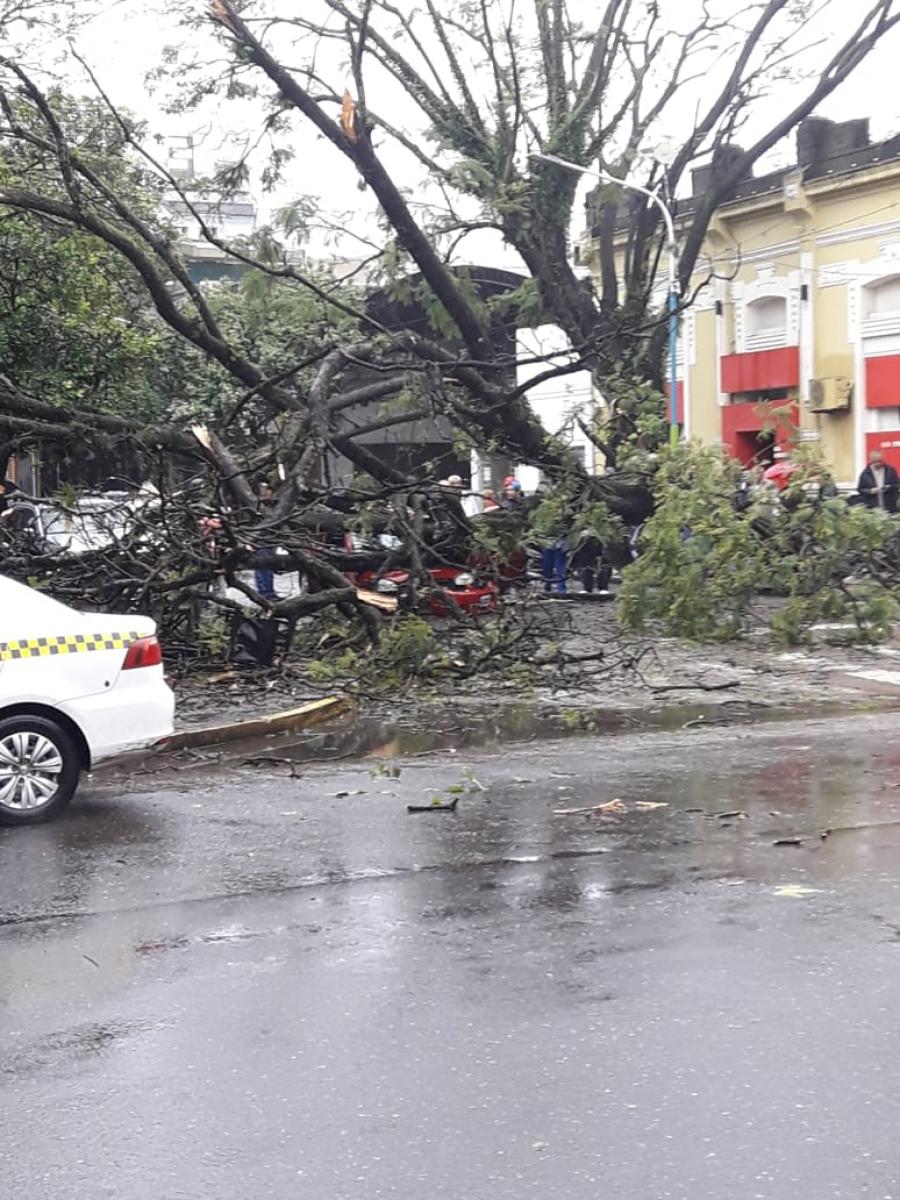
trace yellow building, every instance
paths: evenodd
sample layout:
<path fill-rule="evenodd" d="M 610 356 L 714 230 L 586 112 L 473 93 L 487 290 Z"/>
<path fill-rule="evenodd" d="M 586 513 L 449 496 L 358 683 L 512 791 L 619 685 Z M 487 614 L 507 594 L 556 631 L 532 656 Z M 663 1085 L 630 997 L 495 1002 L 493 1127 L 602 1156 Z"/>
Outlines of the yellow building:
<path fill-rule="evenodd" d="M 708 232 L 706 260 L 698 274 L 699 296 L 682 320 L 679 393 L 686 435 L 708 444 L 722 444 L 745 463 L 771 460 L 774 439 L 763 433 L 769 407 L 788 405 L 800 440 L 817 444 L 840 484 L 854 484 L 871 448 L 881 445 L 887 459 L 900 469 L 900 136 L 876 145 L 869 141 L 867 121 L 831 122 L 813 117 L 799 126 L 796 167 L 743 181 L 716 214 Z M 703 194 L 714 166 L 694 171 L 694 194 Z"/>

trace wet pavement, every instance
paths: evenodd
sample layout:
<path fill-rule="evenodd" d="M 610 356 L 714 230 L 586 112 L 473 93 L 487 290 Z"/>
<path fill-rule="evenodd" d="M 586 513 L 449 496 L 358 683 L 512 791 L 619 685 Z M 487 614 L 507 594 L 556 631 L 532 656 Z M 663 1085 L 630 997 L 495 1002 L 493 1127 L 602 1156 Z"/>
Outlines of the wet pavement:
<path fill-rule="evenodd" d="M 900 1199 L 896 1093 L 900 1079 L 900 753 L 895 715 L 563 740 L 403 757 L 404 746 L 380 746 L 376 757 L 312 767 L 285 761 L 219 770 L 182 769 L 92 785 L 57 825 L 0 833 L 0 1194 L 38 1200 L 108 1197 L 118 1200 L 371 1200 L 375 1198 L 697 1200 Z M 406 813 L 434 800 L 459 802 L 456 812 Z M 566 811 L 616 800 L 623 804 L 583 816 Z"/>

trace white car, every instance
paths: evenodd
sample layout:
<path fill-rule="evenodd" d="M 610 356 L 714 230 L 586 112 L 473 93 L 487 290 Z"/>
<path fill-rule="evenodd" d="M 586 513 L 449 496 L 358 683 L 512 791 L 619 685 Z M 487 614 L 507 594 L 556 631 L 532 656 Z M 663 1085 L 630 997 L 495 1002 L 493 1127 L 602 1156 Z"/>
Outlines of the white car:
<path fill-rule="evenodd" d="M 146 617 L 80 613 L 42 593 L 0 575 L 0 824 L 35 824 L 58 812 L 70 801 L 82 773 L 102 760 L 152 744 L 172 733 L 174 697 L 163 676 L 162 655 L 154 621 Z"/>

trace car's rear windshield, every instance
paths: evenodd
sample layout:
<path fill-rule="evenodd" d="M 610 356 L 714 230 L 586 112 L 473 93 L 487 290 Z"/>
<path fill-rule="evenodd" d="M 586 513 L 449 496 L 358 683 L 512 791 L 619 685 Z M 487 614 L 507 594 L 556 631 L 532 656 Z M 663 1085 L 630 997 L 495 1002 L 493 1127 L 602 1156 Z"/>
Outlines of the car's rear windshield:
<path fill-rule="evenodd" d="M 28 616 L 54 615 L 58 617 L 67 616 L 71 624 L 73 619 L 77 622 L 79 615 L 73 610 L 51 598 L 46 593 L 0 576 L 0 637 L 3 633 L 6 623 Z"/>

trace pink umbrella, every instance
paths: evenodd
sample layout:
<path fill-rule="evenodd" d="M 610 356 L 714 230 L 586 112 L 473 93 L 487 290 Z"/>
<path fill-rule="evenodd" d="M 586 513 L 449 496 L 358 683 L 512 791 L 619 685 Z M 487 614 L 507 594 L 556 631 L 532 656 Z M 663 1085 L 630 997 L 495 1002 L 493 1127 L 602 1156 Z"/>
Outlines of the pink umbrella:
<path fill-rule="evenodd" d="M 777 462 L 766 470 L 763 477 L 765 481 L 773 483 L 780 491 L 784 490 L 788 485 L 792 476 L 800 469 L 799 464 L 785 460 Z"/>

